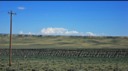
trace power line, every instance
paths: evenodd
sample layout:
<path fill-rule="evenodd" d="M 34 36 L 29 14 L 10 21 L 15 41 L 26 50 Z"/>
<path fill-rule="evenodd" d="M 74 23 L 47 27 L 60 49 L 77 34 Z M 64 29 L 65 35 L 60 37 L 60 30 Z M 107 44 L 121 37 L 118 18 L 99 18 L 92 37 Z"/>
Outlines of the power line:
<path fill-rule="evenodd" d="M 9 66 L 11 66 L 12 58 L 12 15 L 16 15 L 16 13 L 14 13 L 11 11 L 7 13 L 10 14 L 10 37 L 9 50 Z"/>

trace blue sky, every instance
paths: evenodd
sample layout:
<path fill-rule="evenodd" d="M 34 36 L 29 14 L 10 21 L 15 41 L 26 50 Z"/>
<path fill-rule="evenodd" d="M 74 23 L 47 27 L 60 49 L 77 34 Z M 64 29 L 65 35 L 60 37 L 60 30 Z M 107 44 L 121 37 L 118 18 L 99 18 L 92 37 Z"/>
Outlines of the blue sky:
<path fill-rule="evenodd" d="M 68 34 L 77 35 L 75 34 L 84 35 L 82 34 L 88 35 L 86 34 L 93 35 L 102 35 L 121 36 L 128 36 L 128 29 L 127 31 L 128 25 L 128 1 L 10 1 L 12 2 L 6 1 L 0 1 L 0 33 L 9 33 L 10 19 L 8 12 L 9 11 L 11 10 L 17 13 L 17 15 L 13 16 L 13 33 L 15 34 L 22 33 L 27 34 L 25 33 L 42 34 Z"/>

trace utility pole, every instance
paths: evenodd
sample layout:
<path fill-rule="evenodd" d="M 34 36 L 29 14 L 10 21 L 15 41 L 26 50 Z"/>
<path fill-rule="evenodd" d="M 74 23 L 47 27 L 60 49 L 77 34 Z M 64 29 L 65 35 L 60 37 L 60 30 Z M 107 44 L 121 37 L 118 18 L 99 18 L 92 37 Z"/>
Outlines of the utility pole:
<path fill-rule="evenodd" d="M 15 13 L 14 13 L 11 11 L 7 13 L 11 14 L 10 15 L 10 37 L 9 50 L 9 66 L 11 66 L 12 58 L 12 16 L 17 14 Z"/>

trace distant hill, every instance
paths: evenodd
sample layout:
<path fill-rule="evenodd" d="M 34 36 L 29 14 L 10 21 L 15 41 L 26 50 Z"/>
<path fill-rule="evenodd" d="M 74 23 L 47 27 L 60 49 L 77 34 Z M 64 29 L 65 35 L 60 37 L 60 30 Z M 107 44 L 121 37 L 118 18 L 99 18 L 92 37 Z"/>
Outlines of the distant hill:
<path fill-rule="evenodd" d="M 128 48 L 128 37 L 126 36 L 49 36 L 39 35 L 35 35 L 19 34 L 13 34 L 12 41 L 12 48 L 18 48 L 16 49 L 21 48 L 72 48 L 70 49 L 75 48 Z M 0 34 L 0 48 L 9 48 L 9 34 Z"/>

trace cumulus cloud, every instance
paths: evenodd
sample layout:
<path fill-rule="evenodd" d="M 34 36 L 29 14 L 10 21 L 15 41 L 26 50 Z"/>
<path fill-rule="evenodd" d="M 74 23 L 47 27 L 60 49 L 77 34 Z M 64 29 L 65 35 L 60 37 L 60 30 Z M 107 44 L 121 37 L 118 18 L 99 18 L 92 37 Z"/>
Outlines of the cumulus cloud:
<path fill-rule="evenodd" d="M 20 31 L 19 34 L 23 34 L 23 31 Z"/>
<path fill-rule="evenodd" d="M 50 27 L 52 28 L 43 28 L 41 31 L 42 34 L 45 35 L 75 35 L 79 34 L 79 32 L 72 30 L 74 31 L 67 30 L 69 29 L 61 28 L 54 28 Z"/>
<path fill-rule="evenodd" d="M 20 9 L 18 10 L 24 10 L 26 8 L 21 6 L 16 8 Z"/>
<path fill-rule="evenodd" d="M 25 33 L 22 31 L 19 32 L 19 34 L 23 34 L 32 35 L 60 35 L 73 36 L 104 36 L 105 34 L 104 33 L 98 34 L 96 34 L 92 32 L 79 32 L 75 30 L 70 30 L 63 28 L 59 28 L 47 27 L 49 28 L 45 28 L 41 29 L 41 31 L 37 33 L 33 33 L 31 32 Z"/>
<path fill-rule="evenodd" d="M 25 33 L 22 31 L 21 31 L 18 33 L 22 35 L 23 34 L 31 35 L 35 35 L 36 34 L 31 32 Z"/>
<path fill-rule="evenodd" d="M 91 32 L 86 32 L 86 35 L 89 36 L 95 36 L 97 35 Z"/>
<path fill-rule="evenodd" d="M 35 33 L 29 32 L 25 34 L 29 35 L 35 35 Z"/>
<path fill-rule="evenodd" d="M 30 32 L 27 34 L 32 35 L 32 33 Z"/>

